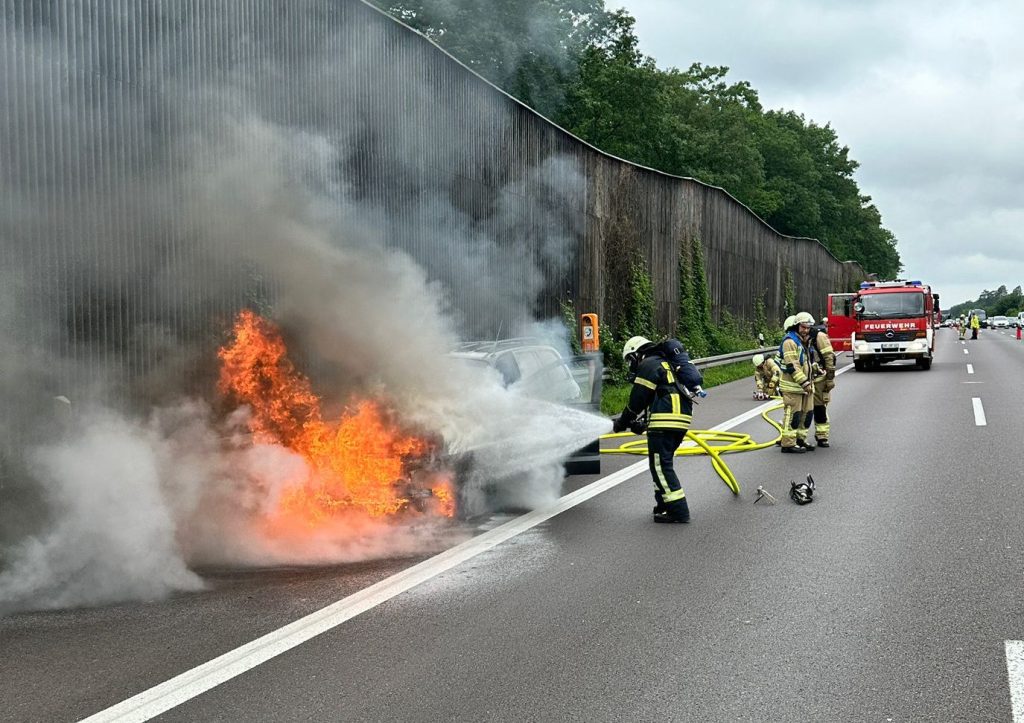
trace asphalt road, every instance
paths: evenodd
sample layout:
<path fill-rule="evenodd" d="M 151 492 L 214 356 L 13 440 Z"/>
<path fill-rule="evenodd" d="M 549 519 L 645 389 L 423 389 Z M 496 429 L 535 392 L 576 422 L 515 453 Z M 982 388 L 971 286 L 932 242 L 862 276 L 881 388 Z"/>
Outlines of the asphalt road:
<path fill-rule="evenodd" d="M 832 406 L 833 447 L 801 456 L 779 454 L 775 448 L 727 457 L 745 491 L 738 499 L 729 494 L 705 458 L 683 458 L 678 464 L 694 517 L 689 526 L 651 523 L 652 488 L 645 471 L 255 666 L 196 696 L 185 685 L 180 704 L 158 717 L 162 720 L 668 721 L 1011 721 L 1012 717 L 1005 640 L 1024 640 L 1024 518 L 1020 482 L 1024 347 L 1010 332 L 983 331 L 980 340 L 961 344 L 952 330 L 942 329 L 935 366 L 928 372 L 897 366 L 839 376 Z M 105 709 L 421 562 L 405 559 L 326 569 L 210 575 L 211 590 L 156 603 L 13 616 L 0 619 L 0 719 L 15 721 L 76 720 Z M 712 428 L 758 405 L 750 400 L 751 382 L 743 381 L 717 388 L 695 414 L 695 427 Z M 786 498 L 790 480 L 800 480 L 812 472 L 818 485 L 815 503 L 800 508 Z M 764 441 L 774 431 L 757 417 L 734 428 Z M 605 475 L 641 461 L 639 457 L 606 457 Z M 752 504 L 758 484 L 779 498 L 776 505 Z M 595 478 L 573 478 L 565 491 L 585 486 Z M 987 424 L 979 427 L 974 398 L 980 400 Z"/>

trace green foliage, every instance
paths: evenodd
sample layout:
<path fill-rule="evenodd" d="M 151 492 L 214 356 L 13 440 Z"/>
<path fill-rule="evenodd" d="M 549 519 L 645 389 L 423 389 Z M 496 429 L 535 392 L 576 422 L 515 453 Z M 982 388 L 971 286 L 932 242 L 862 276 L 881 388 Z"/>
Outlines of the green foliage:
<path fill-rule="evenodd" d="M 560 300 L 560 307 L 563 326 L 565 327 L 570 343 L 571 349 L 574 355 L 580 355 L 582 351 L 579 328 L 579 317 L 575 310 L 575 305 L 571 299 Z"/>
<path fill-rule="evenodd" d="M 712 352 L 714 340 L 710 321 L 711 317 L 710 296 L 703 261 L 702 245 L 699 239 L 685 238 L 680 245 L 679 268 L 678 317 L 676 337 L 682 341 L 693 357 L 707 356 Z"/>
<path fill-rule="evenodd" d="M 676 175 L 689 176 L 723 188 L 784 234 L 818 239 L 841 261 L 854 260 L 883 280 L 897 277 L 902 267 L 894 235 L 882 225 L 882 216 L 870 197 L 861 192 L 854 177 L 858 166 L 830 124 L 819 125 L 790 110 L 763 110 L 756 90 L 746 81 L 731 81 L 728 68 L 695 62 L 686 69 L 658 69 L 654 60 L 639 51 L 634 18 L 624 10 L 607 11 L 602 0 L 411 0 L 374 0 L 379 6 L 430 37 L 474 70 L 587 142 L 624 159 Z"/>
<path fill-rule="evenodd" d="M 603 0 L 482 0 L 370 0 L 382 9 L 430 38 L 473 70 L 547 117 L 553 117 L 564 107 L 566 91 L 578 75 L 581 55 L 589 48 L 608 44 L 622 22 L 616 18 L 623 13 L 606 12 Z"/>
<path fill-rule="evenodd" d="M 981 308 L 985 310 L 987 316 L 1003 315 L 1008 316 L 1016 316 L 1019 311 L 1024 310 L 1024 292 L 1020 285 L 1009 292 L 1004 284 L 994 291 L 984 290 L 976 300 L 971 300 L 955 305 L 944 311 L 944 315 L 948 314 L 955 316 L 966 314 L 972 309 Z"/>
<path fill-rule="evenodd" d="M 627 307 L 624 314 L 625 327 L 621 334 L 625 339 L 638 335 L 653 339 L 657 337 L 654 321 L 654 296 L 652 282 L 645 262 L 641 257 L 637 257 L 631 265 L 630 294 Z"/>
<path fill-rule="evenodd" d="M 787 316 L 797 313 L 796 306 L 796 292 L 793 274 L 791 270 L 787 267 L 784 271 L 783 290 L 784 303 L 783 310 L 784 315 Z"/>
<path fill-rule="evenodd" d="M 769 334 L 769 324 L 768 326 L 766 307 L 764 301 L 764 292 L 755 299 L 754 306 L 754 311 L 753 330 L 755 339 L 759 333 L 767 339 Z"/>

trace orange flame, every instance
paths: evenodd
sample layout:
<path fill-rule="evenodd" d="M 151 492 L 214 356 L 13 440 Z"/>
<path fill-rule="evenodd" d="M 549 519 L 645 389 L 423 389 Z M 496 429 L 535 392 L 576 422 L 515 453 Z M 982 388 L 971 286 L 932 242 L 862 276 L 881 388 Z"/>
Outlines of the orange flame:
<path fill-rule="evenodd" d="M 228 399 L 251 408 L 249 424 L 255 442 L 280 444 L 304 457 L 312 473 L 308 484 L 291 489 L 281 498 L 279 511 L 315 524 L 340 511 L 359 509 L 374 517 L 390 516 L 408 507 L 409 499 L 400 493 L 399 484 L 407 478 L 406 461 L 430 450 L 426 440 L 404 434 L 387 418 L 379 402 L 360 400 L 336 422 L 323 421 L 320 401 L 307 378 L 293 366 L 279 330 L 274 324 L 246 309 L 236 318 L 233 342 L 217 352 L 222 364 L 217 390 Z M 451 486 L 442 482 L 433 491 L 441 512 L 449 516 L 455 513 Z"/>

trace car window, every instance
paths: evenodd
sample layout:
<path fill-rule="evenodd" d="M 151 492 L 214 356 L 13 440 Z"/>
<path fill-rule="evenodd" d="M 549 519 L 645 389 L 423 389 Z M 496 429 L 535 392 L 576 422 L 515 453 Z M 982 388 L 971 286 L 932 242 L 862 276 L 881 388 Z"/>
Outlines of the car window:
<path fill-rule="evenodd" d="M 500 354 L 494 365 L 502 375 L 505 385 L 508 386 L 517 382 L 523 377 L 522 371 L 513 353 Z"/>
<path fill-rule="evenodd" d="M 557 355 L 553 355 L 554 361 L 539 369 L 534 374 L 524 377 L 520 383 L 520 389 L 531 396 L 555 402 L 570 402 L 575 403 L 588 400 L 584 398 L 583 390 L 576 380 L 568 365 L 568 360 L 564 360 Z M 548 357 L 549 355 L 534 354 L 534 359 L 540 360 L 541 356 Z"/>
<path fill-rule="evenodd" d="M 542 362 L 536 353 L 531 350 L 516 350 L 514 353 L 516 361 L 518 365 L 521 379 L 528 379 L 538 372 L 542 366 Z"/>

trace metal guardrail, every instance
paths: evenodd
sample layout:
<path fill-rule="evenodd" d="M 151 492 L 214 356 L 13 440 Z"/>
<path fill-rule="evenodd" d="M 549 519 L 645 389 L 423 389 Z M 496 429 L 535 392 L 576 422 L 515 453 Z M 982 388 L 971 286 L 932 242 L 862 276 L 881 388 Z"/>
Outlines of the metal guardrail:
<path fill-rule="evenodd" d="M 756 354 L 766 354 L 770 352 L 774 352 L 778 350 L 778 346 L 765 347 L 750 350 L 691 360 L 694 365 L 699 369 L 709 368 L 741 361 L 747 361 Z"/>
<path fill-rule="evenodd" d="M 704 358 L 692 359 L 691 362 L 699 369 L 704 369 L 742 361 L 747 361 L 755 355 L 760 353 L 765 354 L 778 351 L 778 345 L 775 346 L 763 347 L 745 351 L 736 352 Z M 603 374 L 603 382 L 609 382 L 609 374 L 606 369 Z"/>

